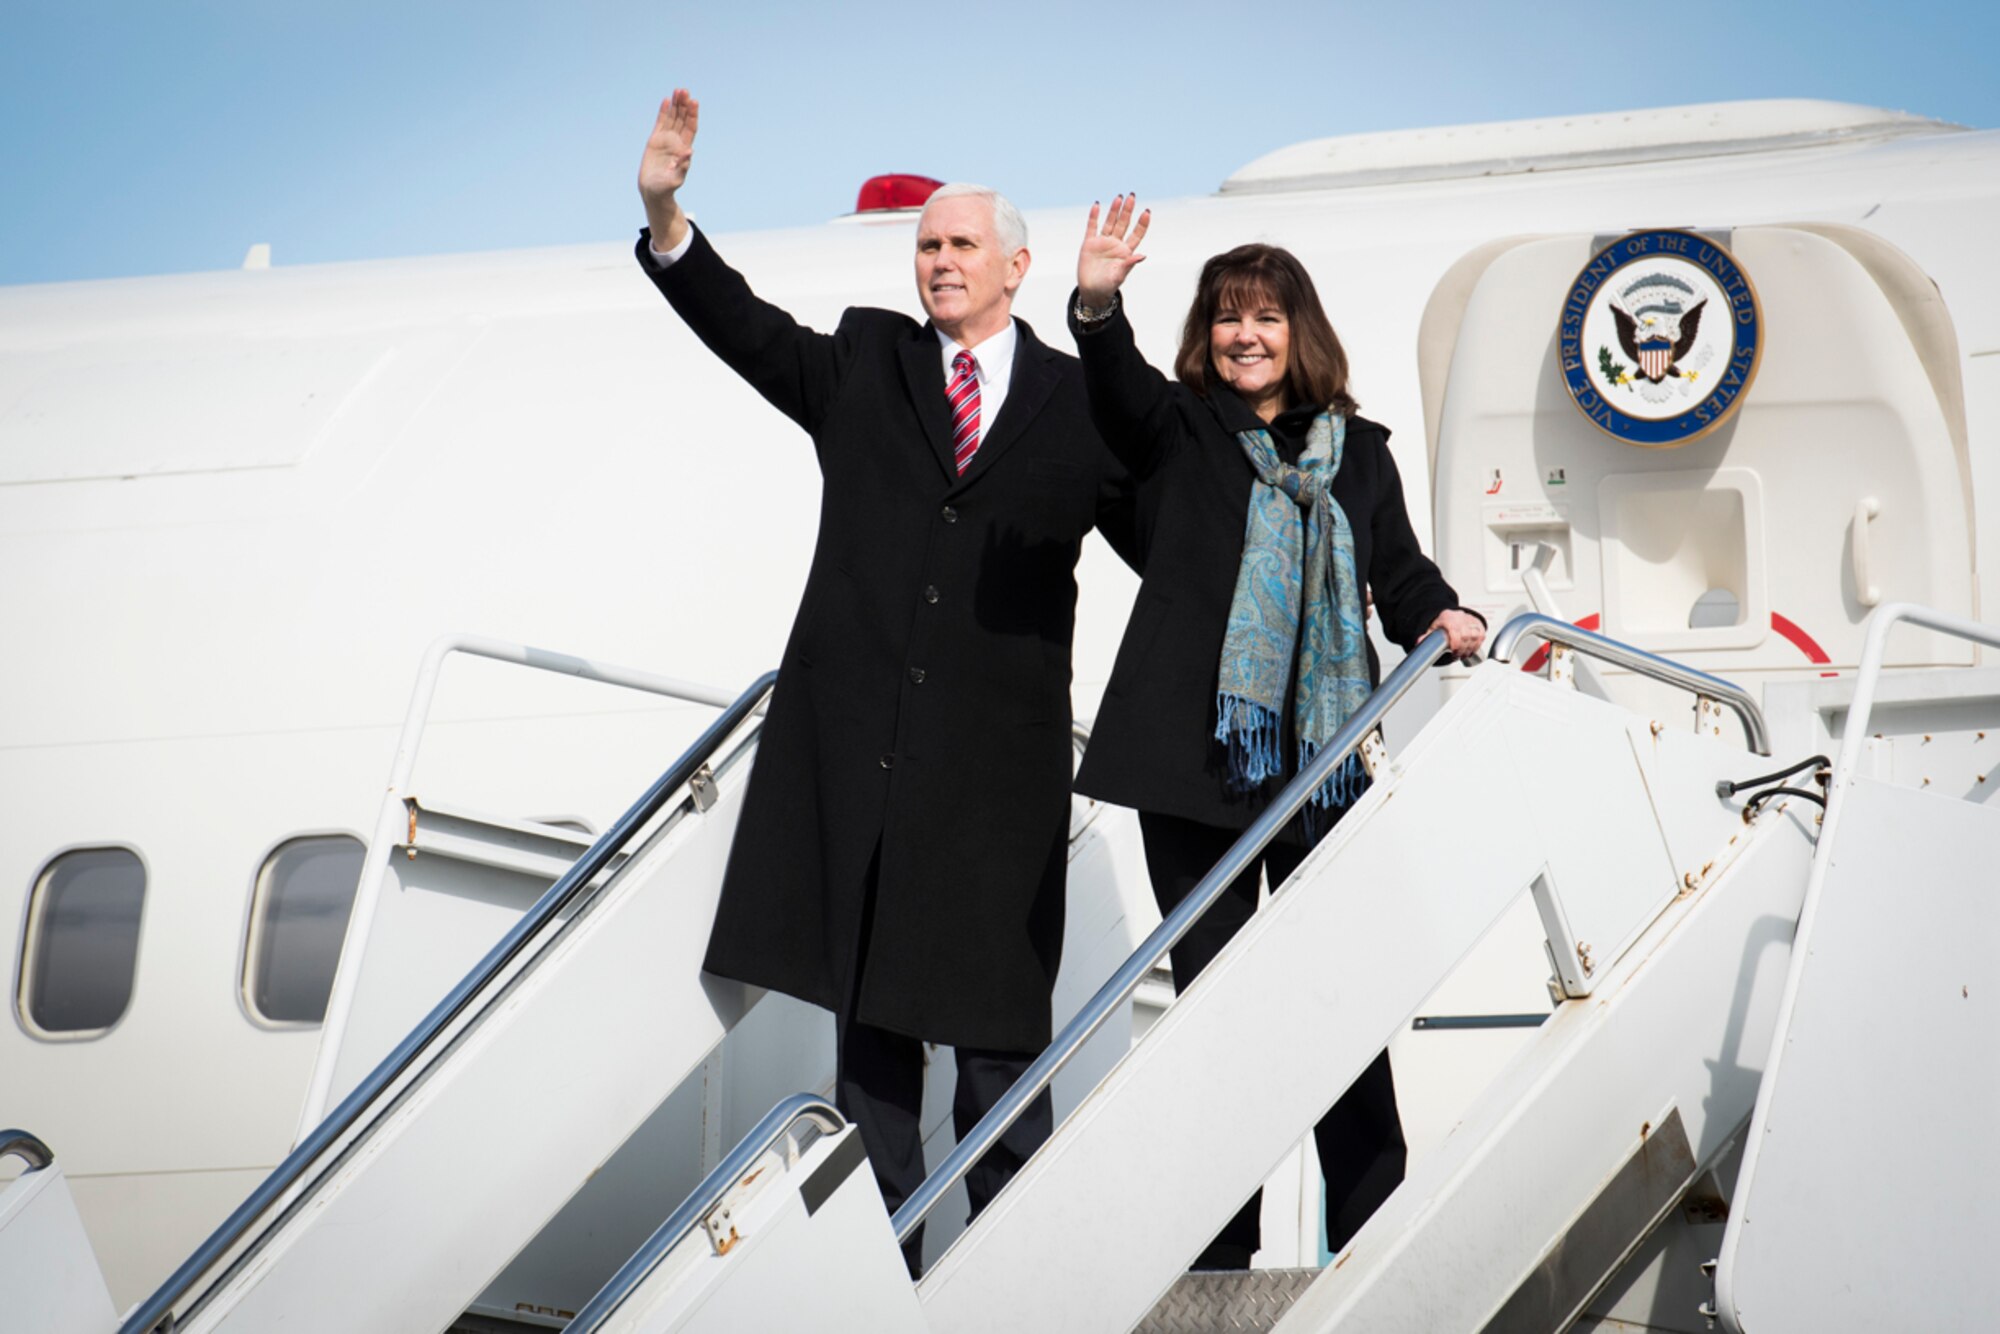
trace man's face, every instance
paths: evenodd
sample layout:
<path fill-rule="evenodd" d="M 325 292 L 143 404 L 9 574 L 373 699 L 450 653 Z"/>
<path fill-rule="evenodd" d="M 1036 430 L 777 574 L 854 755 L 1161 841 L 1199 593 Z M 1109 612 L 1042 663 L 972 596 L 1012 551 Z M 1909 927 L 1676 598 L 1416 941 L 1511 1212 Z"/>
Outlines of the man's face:
<path fill-rule="evenodd" d="M 1007 255 L 994 229 L 990 200 L 974 196 L 958 196 L 929 203 L 920 218 L 916 243 L 915 272 L 920 299 L 928 315 L 942 332 L 969 347 L 1000 331 L 1009 317 L 1012 297 L 1029 267 L 1029 254 L 1024 248 Z"/>

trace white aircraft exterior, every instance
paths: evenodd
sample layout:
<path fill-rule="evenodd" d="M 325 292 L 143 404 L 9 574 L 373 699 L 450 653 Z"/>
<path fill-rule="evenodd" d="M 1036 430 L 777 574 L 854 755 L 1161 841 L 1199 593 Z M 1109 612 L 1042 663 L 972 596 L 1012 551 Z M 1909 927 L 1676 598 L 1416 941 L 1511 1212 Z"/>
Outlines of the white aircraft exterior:
<path fill-rule="evenodd" d="M 810 561 L 818 500 L 812 455 L 800 433 L 717 363 L 661 303 L 621 242 L 515 252 L 226 272 L 0 289 L 0 605 L 12 649 L 0 662 L 0 908 L 15 985 L 0 1036 L 0 1125 L 30 1129 L 54 1148 L 117 1309 L 139 1302 L 278 1162 L 352 1079 L 321 1046 L 325 980 L 288 989 L 273 920 L 286 867 L 355 872 L 374 839 L 419 665 L 440 635 L 468 633 L 705 685 L 677 699 L 462 656 L 448 662 L 407 794 L 538 823 L 602 831 L 734 694 L 776 663 Z M 1124 293 L 1145 353 L 1167 365 L 1200 262 L 1248 239 L 1290 247 L 1311 270 L 1350 356 L 1361 410 L 1391 427 L 1414 524 L 1462 596 L 1493 623 L 1535 608 L 1759 689 L 1853 678 L 1873 606 L 1908 600 L 1976 621 L 2000 571 L 1990 498 L 2000 491 L 2000 134 L 1830 102 L 1728 104 L 1341 138 L 1296 145 L 1245 166 L 1209 197 L 1155 202 L 1146 264 Z M 1638 451 L 1591 426 L 1547 369 L 1568 285 L 1605 239 L 1658 227 L 1721 240 L 1759 286 L 1768 351 L 1735 419 L 1679 450 Z M 903 210 L 715 240 L 760 294 L 823 330 L 850 304 L 916 310 L 909 269 L 914 213 Z M 1413 1164 L 1445 1142 L 1468 1100 L 1524 1039 L 1505 1033 L 1397 1038 Z M 1106 678 L 1138 581 L 1096 540 L 1079 571 L 1074 701 L 1087 722 Z M 1083 206 L 1029 212 L 1034 263 L 1015 311 L 1058 347 Z M 136 949 L 93 937 L 88 904 L 56 935 L 49 896 L 72 873 L 136 886 Z M 1517 968 L 1478 974 L 1431 999 L 1436 1010 L 1534 1009 L 1543 978 Z M 1992 659 L 1964 641 L 1926 635 L 1900 641 L 1891 666 L 1977 668 Z M 1476 677 L 1459 669 L 1400 708 L 1390 732 L 1405 738 Z M 1980 797 L 1991 762 L 1957 752 L 1922 784 Z M 1655 708 L 1664 688 L 1618 674 L 1599 684 L 1630 708 Z M 55 966 L 104 983 L 68 1021 Z M 1523 907 L 1505 929 L 1539 946 L 1539 922 Z M 557 1067 L 518 1070 L 523 1089 L 570 1077 Z M 600 1015 L 603 1025 L 644 1029 L 648 1014 Z"/>

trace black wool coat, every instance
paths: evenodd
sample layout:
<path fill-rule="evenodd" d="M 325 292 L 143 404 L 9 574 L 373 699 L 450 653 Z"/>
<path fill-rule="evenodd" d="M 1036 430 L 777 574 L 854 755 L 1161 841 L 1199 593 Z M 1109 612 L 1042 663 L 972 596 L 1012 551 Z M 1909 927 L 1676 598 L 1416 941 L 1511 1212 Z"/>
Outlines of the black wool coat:
<path fill-rule="evenodd" d="M 964 476 L 954 468 L 940 343 L 933 327 L 883 309 L 849 308 L 832 335 L 811 331 L 756 295 L 698 231 L 689 251 L 670 267 L 652 263 L 643 233 L 637 257 L 666 299 L 710 350 L 812 437 L 823 479 L 818 536 L 805 590 L 783 657 L 728 866 L 705 965 L 709 971 L 850 1013 L 864 1023 L 941 1043 L 1014 1051 L 1038 1050 L 1050 1037 L 1050 994 L 1061 951 L 1072 757 L 1070 682 L 1076 563 L 1083 539 L 1103 513 L 1115 545 L 1129 549 L 1131 482 L 1092 428 L 1078 362 L 1043 345 L 1022 322 L 1006 401 Z M 872 915 L 864 922 L 864 891 L 880 848 Z"/>
<path fill-rule="evenodd" d="M 1139 352 L 1123 309 L 1088 327 L 1071 317 L 1095 420 L 1105 440 L 1136 477 L 1140 488 L 1139 537 L 1144 576 L 1077 779 L 1076 790 L 1101 800 L 1228 828 L 1245 828 L 1280 790 L 1282 777 L 1247 794 L 1225 784 L 1223 747 L 1215 741 L 1217 676 L 1228 615 L 1233 600 L 1254 473 L 1235 435 L 1264 426 L 1247 404 L 1226 388 L 1204 398 L 1150 366 Z M 1386 429 L 1357 415 L 1347 422 L 1343 460 L 1332 490 L 1352 526 L 1358 578 L 1371 590 L 1385 636 L 1409 651 L 1442 610 L 1459 608 L 1458 597 L 1414 538 Z M 1380 683 L 1379 665 L 1371 645 L 1367 664 L 1371 685 Z M 1283 746 L 1287 775 L 1296 767 L 1292 745 Z"/>

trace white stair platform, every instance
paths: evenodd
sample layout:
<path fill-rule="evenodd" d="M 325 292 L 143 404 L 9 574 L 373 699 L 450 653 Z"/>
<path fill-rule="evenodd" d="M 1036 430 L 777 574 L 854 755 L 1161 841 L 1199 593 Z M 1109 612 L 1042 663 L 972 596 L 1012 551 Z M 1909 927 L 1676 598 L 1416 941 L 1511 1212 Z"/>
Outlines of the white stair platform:
<path fill-rule="evenodd" d="M 1717 1271 L 1718 1307 L 1727 1328 L 1749 1334 L 1839 1329 L 1990 1329 L 2000 1308 L 2000 1270 L 1991 1259 L 2000 1228 L 2000 1150 L 1992 1130 L 2000 1115 L 2000 1068 L 1993 1062 L 2000 1021 L 2000 901 L 1994 894 L 2000 811 L 1964 800 L 1858 777 L 1845 792 L 1781 1055 L 1760 1101 L 1761 1117 Z"/>

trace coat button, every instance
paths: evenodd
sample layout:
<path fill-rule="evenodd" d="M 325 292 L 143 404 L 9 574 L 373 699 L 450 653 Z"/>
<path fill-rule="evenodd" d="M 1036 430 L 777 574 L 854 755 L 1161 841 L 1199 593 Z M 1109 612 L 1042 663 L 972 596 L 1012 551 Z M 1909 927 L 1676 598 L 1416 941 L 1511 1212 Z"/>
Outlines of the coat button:
<path fill-rule="evenodd" d="M 879 760 L 879 764 L 882 769 L 888 770 L 893 768 L 895 758 L 893 754 L 883 754 Z"/>
<path fill-rule="evenodd" d="M 924 669 L 920 667 L 911 667 L 908 673 L 910 681 L 915 684 L 922 684 L 926 677 L 926 673 Z"/>
<path fill-rule="evenodd" d="M 927 585 L 924 589 L 922 595 L 925 601 L 930 604 L 938 603 L 940 595 L 938 590 L 935 585 Z"/>
<path fill-rule="evenodd" d="M 958 512 L 954 507 L 947 505 L 941 510 L 941 516 L 944 522 L 948 524 L 956 523 L 958 519 Z"/>

